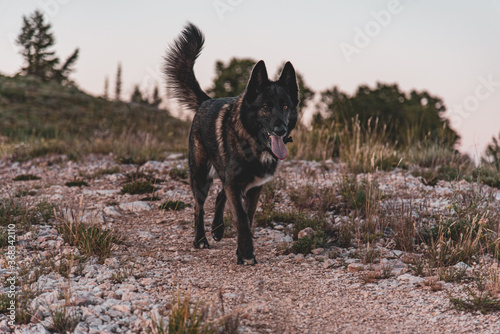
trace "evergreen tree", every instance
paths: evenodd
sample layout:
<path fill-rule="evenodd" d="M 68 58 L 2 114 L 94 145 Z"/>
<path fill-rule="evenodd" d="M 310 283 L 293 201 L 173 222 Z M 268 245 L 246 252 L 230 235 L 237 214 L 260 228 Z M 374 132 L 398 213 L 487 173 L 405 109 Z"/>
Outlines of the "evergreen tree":
<path fill-rule="evenodd" d="M 135 85 L 134 88 L 134 90 L 131 96 L 131 102 L 142 104 L 148 103 L 147 102 L 147 100 L 145 100 L 141 91 L 140 90 L 139 85 Z"/>
<path fill-rule="evenodd" d="M 500 134 L 499 132 L 498 139 L 492 136 L 492 142 L 487 145 L 485 153 L 486 159 L 483 159 L 483 162 L 491 162 L 495 167 L 500 174 Z"/>
<path fill-rule="evenodd" d="M 155 86 L 151 100 L 149 104 L 154 107 L 157 108 L 158 108 L 162 101 L 162 99 L 159 94 L 159 91 L 158 86 Z"/>
<path fill-rule="evenodd" d="M 104 86 L 104 91 L 103 98 L 106 100 L 110 99 L 109 98 L 109 80 L 108 76 L 105 77 Z"/>
<path fill-rule="evenodd" d="M 38 77 L 45 81 L 54 80 L 63 83 L 69 81 L 68 76 L 73 71 L 72 67 L 78 58 L 79 50 L 78 48 L 72 53 L 61 67 L 56 67 L 61 63 L 59 59 L 51 49 L 54 45 L 55 39 L 51 31 L 51 24 L 45 22 L 42 12 L 37 10 L 29 17 L 23 16 L 23 24 L 21 32 L 18 36 L 16 43 L 22 47 L 20 52 L 24 59 L 26 64 L 21 70 L 21 73 L 25 75 L 33 75 Z"/>
<path fill-rule="evenodd" d="M 252 70 L 256 62 L 251 59 L 244 59 L 232 58 L 226 66 L 222 61 L 217 61 L 215 70 L 216 72 L 216 76 L 212 88 L 208 90 L 208 94 L 213 97 L 217 98 L 237 96 L 242 93 L 245 89 Z"/>
<path fill-rule="evenodd" d="M 116 77 L 115 90 L 115 100 L 120 102 L 122 83 L 122 70 L 121 63 L 118 64 L 118 65 Z"/>

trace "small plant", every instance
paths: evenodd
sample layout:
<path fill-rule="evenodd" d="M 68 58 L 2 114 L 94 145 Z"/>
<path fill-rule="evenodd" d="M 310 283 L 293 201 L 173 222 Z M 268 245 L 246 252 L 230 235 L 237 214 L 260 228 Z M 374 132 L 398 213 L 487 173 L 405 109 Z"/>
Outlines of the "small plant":
<path fill-rule="evenodd" d="M 458 282 L 462 280 L 465 276 L 466 274 L 466 268 L 464 267 L 457 268 L 453 266 L 449 266 L 451 267 L 446 267 L 438 268 L 437 272 L 438 278 L 440 281 L 449 282 Z"/>
<path fill-rule="evenodd" d="M 346 223 L 342 223 L 339 228 L 338 233 L 338 245 L 343 248 L 346 248 L 351 247 L 350 246 L 355 234 L 355 230 L 354 226 Z"/>
<path fill-rule="evenodd" d="M 146 181 L 138 180 L 131 183 L 126 184 L 122 187 L 121 191 L 122 195 L 127 193 L 132 195 L 139 194 L 143 194 L 154 193 L 155 190 L 156 192 L 156 187 L 155 187 L 148 181 Z"/>
<path fill-rule="evenodd" d="M 60 333 L 73 332 L 77 325 L 82 320 L 82 316 L 78 312 L 74 310 L 69 310 L 68 306 L 64 305 L 59 307 L 54 310 L 51 309 L 50 312 L 52 319 L 52 323 L 48 327 L 49 331 Z"/>
<path fill-rule="evenodd" d="M 172 179 L 177 180 L 186 180 L 188 177 L 188 170 L 185 168 L 172 168 L 168 173 L 168 174 Z"/>
<path fill-rule="evenodd" d="M 189 205 L 185 203 L 182 201 L 167 201 L 159 206 L 159 209 L 169 211 L 176 211 L 181 210 L 189 206 Z"/>
<path fill-rule="evenodd" d="M 379 259 L 380 255 L 380 251 L 374 247 L 369 244 L 371 243 L 367 243 L 365 248 L 359 248 L 356 253 L 357 257 L 359 257 L 364 264 L 370 264 L 375 263 L 377 259 Z"/>
<path fill-rule="evenodd" d="M 327 235 L 322 231 L 320 230 L 310 236 L 306 236 L 299 239 L 295 242 L 290 249 L 295 254 L 301 253 L 305 255 L 310 253 L 313 249 L 322 247 L 326 244 L 328 240 Z"/>
<path fill-rule="evenodd" d="M 491 312 L 496 312 L 500 311 L 500 300 L 492 298 L 489 292 L 485 292 L 483 291 L 478 294 L 469 288 L 468 291 L 468 298 L 466 299 L 450 297 L 450 301 L 453 307 L 457 309 L 470 312 L 474 312 L 478 311 L 484 314 Z"/>
<path fill-rule="evenodd" d="M 316 211 L 321 214 L 323 214 L 328 211 L 332 211 L 337 203 L 337 195 L 335 191 L 330 187 L 319 189 L 312 185 L 308 184 L 308 185 L 296 188 L 291 188 L 288 192 L 290 198 L 294 203 L 296 207 L 300 210 L 304 210 L 304 209 Z"/>
<path fill-rule="evenodd" d="M 216 325 L 208 319 L 208 307 L 203 304 L 204 303 L 199 302 L 193 305 L 192 304 L 190 295 L 188 293 L 182 300 L 178 291 L 177 299 L 170 312 L 168 320 L 168 333 L 216 333 L 217 329 Z"/>
<path fill-rule="evenodd" d="M 124 157 L 119 157 L 118 160 L 121 164 L 130 164 L 135 165 L 133 164 L 140 166 L 146 163 L 149 159 L 143 156 L 122 156 Z"/>
<path fill-rule="evenodd" d="M 29 174 L 20 174 L 22 175 L 18 175 L 12 180 L 15 181 L 27 181 L 36 180 L 40 180 L 41 178 L 35 175 Z"/>
<path fill-rule="evenodd" d="M 427 277 L 430 272 L 430 270 L 428 262 L 423 256 L 415 255 L 408 260 L 409 268 L 414 272 L 416 276 L 425 277 L 426 275 Z"/>
<path fill-rule="evenodd" d="M 33 196 L 37 194 L 37 192 L 33 190 L 19 190 L 14 196 L 18 198 L 23 197 L 29 196 Z"/>
<path fill-rule="evenodd" d="M 101 169 L 93 173 L 90 177 L 91 178 L 98 178 L 103 176 L 104 175 L 110 175 L 120 173 L 120 168 L 119 166 L 115 166 L 113 167 Z"/>
<path fill-rule="evenodd" d="M 31 307 L 31 302 L 35 297 L 35 292 L 27 285 L 23 285 L 21 288 L 21 292 L 17 294 L 16 305 L 16 323 L 21 324 L 27 324 L 31 322 L 33 311 Z"/>
<path fill-rule="evenodd" d="M 88 183 L 83 180 L 84 179 L 75 178 L 74 179 L 65 183 L 66 186 L 69 187 L 77 187 L 88 186 Z"/>
<path fill-rule="evenodd" d="M 111 279 L 112 277 L 113 282 L 119 284 L 123 283 L 130 275 L 131 277 L 131 269 L 129 268 L 120 268 L 113 273 Z"/>
<path fill-rule="evenodd" d="M 41 202 L 37 204 L 34 210 L 35 214 L 44 222 L 47 223 L 52 219 L 55 217 L 55 209 L 54 205 L 46 201 L 41 201 Z"/>
<path fill-rule="evenodd" d="M 0 295 L 0 314 L 7 313 L 8 311 L 7 307 L 8 308 L 10 304 L 11 298 L 10 299 L 7 293 L 3 293 L 1 294 Z"/>
<path fill-rule="evenodd" d="M 139 199 L 141 200 L 139 201 L 147 201 L 145 202 L 154 201 L 160 201 L 161 199 L 160 197 L 153 195 L 149 196 Z"/>
<path fill-rule="evenodd" d="M 115 231 L 108 229 L 105 230 L 96 225 L 92 226 L 88 226 L 82 223 L 76 222 L 65 222 L 57 226 L 57 230 L 62 236 L 65 242 L 72 246 L 77 246 L 81 253 L 87 256 L 96 256 L 101 263 L 108 257 L 109 257 L 116 244 L 122 244 L 122 240 Z"/>

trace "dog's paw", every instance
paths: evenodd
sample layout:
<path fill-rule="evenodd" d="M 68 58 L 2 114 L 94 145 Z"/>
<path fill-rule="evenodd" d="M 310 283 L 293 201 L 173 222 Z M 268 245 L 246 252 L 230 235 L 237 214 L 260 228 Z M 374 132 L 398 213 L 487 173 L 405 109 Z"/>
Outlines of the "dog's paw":
<path fill-rule="evenodd" d="M 203 237 L 199 239 L 195 239 L 194 243 L 193 241 L 194 248 L 199 249 L 209 249 L 210 247 L 210 246 L 206 237 L 204 235 Z"/>
<path fill-rule="evenodd" d="M 212 236 L 215 241 L 220 241 L 222 238 L 224 234 L 224 229 L 225 227 L 223 221 L 221 224 L 217 224 L 216 226 L 212 228 Z"/>
<path fill-rule="evenodd" d="M 253 265 L 257 264 L 257 262 L 254 254 L 250 259 L 243 258 L 243 257 L 239 255 L 239 251 L 237 249 L 236 255 L 237 253 L 237 264 L 240 265 Z"/>

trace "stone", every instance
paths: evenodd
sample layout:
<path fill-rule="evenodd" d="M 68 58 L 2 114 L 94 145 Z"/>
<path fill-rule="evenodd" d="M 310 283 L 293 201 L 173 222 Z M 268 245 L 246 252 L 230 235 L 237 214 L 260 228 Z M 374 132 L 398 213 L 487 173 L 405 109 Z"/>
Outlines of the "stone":
<path fill-rule="evenodd" d="M 111 308 L 113 309 L 120 312 L 125 313 L 130 313 L 131 311 L 131 307 L 130 305 L 122 304 L 117 304 L 119 305 L 115 305 Z"/>
<path fill-rule="evenodd" d="M 136 201 L 134 202 L 122 203 L 119 205 L 120 209 L 133 212 L 138 212 L 147 211 L 151 210 L 151 206 L 146 202 L 142 201 Z"/>
<path fill-rule="evenodd" d="M 311 253 L 315 255 L 318 255 L 323 253 L 324 252 L 324 248 L 318 248 L 311 250 Z"/>
<path fill-rule="evenodd" d="M 40 323 L 38 323 L 33 326 L 34 325 L 30 325 L 27 327 L 21 332 L 19 333 L 24 334 L 49 334 L 49 333 L 45 327 L 45 326 Z"/>
<path fill-rule="evenodd" d="M 103 213 L 108 216 L 119 216 L 120 214 L 119 210 L 118 212 L 116 208 L 117 207 L 112 206 L 108 206 L 103 209 Z"/>
<path fill-rule="evenodd" d="M 310 237 L 314 235 L 315 233 L 315 231 L 310 227 L 308 227 L 304 229 L 300 231 L 299 231 L 298 235 L 298 239 L 300 239 L 306 237 Z"/>
<path fill-rule="evenodd" d="M 347 268 L 349 272 L 356 272 L 363 271 L 364 269 L 364 265 L 361 263 L 350 263 Z"/>
<path fill-rule="evenodd" d="M 397 276 L 397 280 L 402 281 L 404 281 L 410 284 L 422 284 L 425 282 L 425 278 L 414 276 L 410 274 L 404 274 L 398 277 Z"/>
<path fill-rule="evenodd" d="M 323 263 L 323 268 L 326 269 L 327 269 L 334 266 L 335 262 L 334 260 L 330 259 L 326 259 Z"/>
<path fill-rule="evenodd" d="M 463 262 L 458 262 L 458 263 L 454 265 L 454 268 L 458 270 L 461 270 L 466 271 L 473 268 L 470 267 L 470 266 Z"/>

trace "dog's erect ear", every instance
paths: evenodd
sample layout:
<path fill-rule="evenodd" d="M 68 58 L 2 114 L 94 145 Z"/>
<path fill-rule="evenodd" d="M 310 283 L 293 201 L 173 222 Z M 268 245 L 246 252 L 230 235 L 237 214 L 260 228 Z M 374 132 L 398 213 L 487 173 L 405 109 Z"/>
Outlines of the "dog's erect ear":
<path fill-rule="evenodd" d="M 297 106 L 299 101 L 298 100 L 298 88 L 295 70 L 290 62 L 287 62 L 284 67 L 280 76 L 278 83 L 287 90 L 293 103 Z"/>
<path fill-rule="evenodd" d="M 245 99 L 250 103 L 255 100 L 263 85 L 269 83 L 268 75 L 264 61 L 260 60 L 254 67 L 251 74 L 250 79 L 248 83 L 245 95 Z"/>

